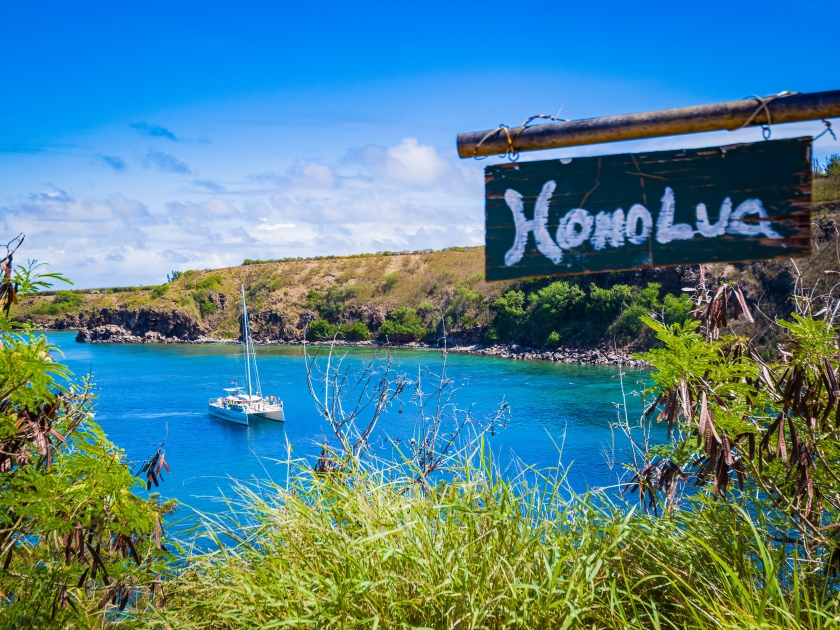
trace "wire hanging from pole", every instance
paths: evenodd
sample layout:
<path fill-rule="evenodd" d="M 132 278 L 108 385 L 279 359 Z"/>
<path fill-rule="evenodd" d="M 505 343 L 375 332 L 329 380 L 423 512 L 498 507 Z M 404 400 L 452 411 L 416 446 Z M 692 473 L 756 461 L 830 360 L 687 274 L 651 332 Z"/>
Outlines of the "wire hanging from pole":
<path fill-rule="evenodd" d="M 729 131 L 738 131 L 748 126 L 756 117 L 759 113 L 763 111 L 767 118 L 767 123 L 759 123 L 762 130 L 762 135 L 765 141 L 770 140 L 771 132 L 772 119 L 768 105 L 777 99 L 799 93 L 797 92 L 783 91 L 776 94 L 763 97 L 755 95 L 747 96 L 744 100 L 749 99 L 753 99 L 757 101 L 759 105 L 745 122 L 739 127 Z"/>
<path fill-rule="evenodd" d="M 526 119 L 519 127 L 515 128 L 515 132 L 513 136 L 511 134 L 511 128 L 504 124 L 499 125 L 499 127 L 487 133 L 477 145 L 474 151 L 474 159 L 479 160 L 484 159 L 489 156 L 478 156 L 477 153 L 482 144 L 487 140 L 500 132 L 504 132 L 506 136 L 508 144 L 508 150 L 504 153 L 498 156 L 502 158 L 507 157 L 511 162 L 515 162 L 519 159 L 520 155 L 515 149 L 514 144 L 516 140 L 532 121 L 538 119 L 544 119 L 556 122 L 568 122 L 568 119 L 562 119 L 558 118 L 559 114 L 562 109 L 562 105 L 555 116 L 540 114 L 534 115 Z"/>
<path fill-rule="evenodd" d="M 825 124 L 826 128 L 823 132 L 813 138 L 813 142 L 820 138 L 827 133 L 830 133 L 832 137 L 836 142 L 837 138 L 832 128 L 831 122 L 825 119 L 822 119 L 822 122 Z"/>

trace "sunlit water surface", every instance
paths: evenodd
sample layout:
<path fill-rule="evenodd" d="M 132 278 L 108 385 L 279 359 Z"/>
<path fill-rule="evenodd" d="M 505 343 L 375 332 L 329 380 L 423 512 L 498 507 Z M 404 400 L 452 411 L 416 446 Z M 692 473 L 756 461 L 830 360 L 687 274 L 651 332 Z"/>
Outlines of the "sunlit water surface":
<path fill-rule="evenodd" d="M 207 410 L 208 399 L 219 396 L 233 381 L 244 382 L 240 347 L 229 345 L 185 345 L 79 344 L 73 332 L 54 332 L 47 337 L 64 352 L 63 360 L 78 377 L 92 372 L 97 389 L 96 418 L 112 440 L 126 451 L 129 460 L 140 462 L 156 451 L 156 445 L 166 437 L 166 458 L 172 468 L 158 492 L 208 513 L 220 509 L 218 496 L 230 493 L 231 480 L 269 479 L 282 483 L 287 467 L 276 462 L 286 459 L 286 440 L 291 444 L 294 457 L 315 456 L 329 429 L 318 414 L 307 387 L 305 364 L 299 347 L 258 347 L 259 370 L 264 394 L 277 394 L 284 400 L 286 423 L 259 420 L 246 427 L 209 417 Z M 572 487 L 578 491 L 615 484 L 617 468 L 610 470 L 605 453 L 614 452 L 620 459 L 627 444 L 609 429 L 616 416 L 615 404 L 623 399 L 617 368 L 517 361 L 449 353 L 448 372 L 458 390 L 454 396 L 462 409 L 472 405 L 476 418 L 492 412 L 504 399 L 512 411 L 506 427 L 487 437 L 498 464 L 510 474 L 521 464 L 541 468 L 557 466 L 561 454 Z M 409 404 L 400 415 L 395 408 L 383 417 L 372 441 L 381 445 L 386 437 L 410 439 L 417 415 Z M 419 367 L 438 373 L 442 363 L 440 352 L 402 350 L 391 353 L 400 371 L 416 375 Z M 383 354 L 372 350 L 352 349 L 345 360 L 356 366 Z M 631 371 L 625 378 L 626 390 L 639 389 L 639 373 Z M 638 414 L 639 400 L 634 399 L 632 411 Z M 390 447 L 378 451 L 388 456 Z"/>

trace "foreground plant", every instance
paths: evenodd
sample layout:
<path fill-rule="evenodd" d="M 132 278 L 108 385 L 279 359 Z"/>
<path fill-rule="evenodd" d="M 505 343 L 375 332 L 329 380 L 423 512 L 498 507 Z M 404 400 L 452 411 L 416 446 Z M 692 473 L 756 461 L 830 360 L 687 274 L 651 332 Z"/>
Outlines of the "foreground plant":
<path fill-rule="evenodd" d="M 397 477 L 392 468 L 357 469 L 352 473 L 324 475 L 301 463 L 288 488 L 268 484 L 240 488 L 233 512 L 206 521 L 204 535 L 217 546 L 212 552 L 193 552 L 170 587 L 168 607 L 135 619 L 138 626 L 168 628 L 260 628 L 284 626 L 330 628 L 758 628 L 762 627 L 825 628 L 833 625 L 835 603 L 825 603 L 825 583 L 815 579 L 806 566 L 787 567 L 785 555 L 744 505 L 739 508 L 740 519 L 731 519 L 709 500 L 701 499 L 663 520 L 593 496 L 574 497 L 557 474 L 528 471 L 510 480 L 500 475 L 481 447 L 470 457 L 449 465 L 438 484 L 422 488 L 409 466 Z"/>
<path fill-rule="evenodd" d="M 37 264 L 13 268 L 13 254 L 22 241 L 22 236 L 8 245 L 0 264 L 0 627 L 59 628 L 97 626 L 109 618 L 109 610 L 125 610 L 141 592 L 160 603 L 164 600 L 158 576 L 168 555 L 161 540 L 161 518 L 168 507 L 138 497 L 132 492 L 144 483 L 132 474 L 122 451 L 111 444 L 93 418 L 91 389 L 87 380 L 72 386 L 68 369 L 52 359 L 56 350 L 44 337 L 9 317 L 18 296 L 27 296 L 63 277 L 57 274 L 37 274 Z M 165 465 L 159 454 L 154 464 Z M 156 467 L 153 482 L 158 483 Z"/>

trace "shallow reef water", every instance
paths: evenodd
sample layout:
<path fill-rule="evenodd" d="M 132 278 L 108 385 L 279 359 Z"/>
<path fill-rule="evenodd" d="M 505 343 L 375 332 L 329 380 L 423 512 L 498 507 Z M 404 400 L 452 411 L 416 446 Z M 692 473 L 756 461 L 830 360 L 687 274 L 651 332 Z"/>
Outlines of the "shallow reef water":
<path fill-rule="evenodd" d="M 327 424 L 320 418 L 306 385 L 306 368 L 300 347 L 257 347 L 262 393 L 279 395 L 285 403 L 286 423 L 259 420 L 246 427 L 209 417 L 206 403 L 234 381 L 245 383 L 240 347 L 232 345 L 77 344 L 74 332 L 50 332 L 47 337 L 64 352 L 63 360 L 79 378 L 91 372 L 97 389 L 96 418 L 111 439 L 136 463 L 150 456 L 165 438 L 166 458 L 173 471 L 156 491 L 203 511 L 217 510 L 220 493 L 229 494 L 232 480 L 269 479 L 282 484 L 286 473 L 287 439 L 295 457 L 316 457 L 325 436 L 333 443 Z M 496 463 L 505 474 L 514 474 L 524 466 L 543 468 L 556 466 L 561 458 L 573 490 L 582 491 L 614 484 L 621 467 L 608 467 L 606 453 L 612 453 L 620 461 L 627 448 L 626 440 L 609 430 L 623 396 L 616 367 L 563 364 L 540 361 L 518 361 L 449 353 L 447 369 L 459 408 L 470 408 L 477 419 L 491 413 L 504 401 L 511 407 L 507 424 L 485 437 Z M 377 456 L 392 457 L 391 438 L 408 443 L 419 415 L 406 395 L 402 414 L 396 404 L 381 420 L 371 440 Z M 397 370 L 415 378 L 421 373 L 425 392 L 431 391 L 442 364 L 441 352 L 422 350 L 399 350 L 391 352 Z M 354 368 L 383 355 L 382 350 L 348 349 L 345 361 Z M 625 391 L 642 390 L 645 373 L 628 368 L 624 381 Z M 643 408 L 639 397 L 628 396 L 629 412 L 637 417 Z"/>

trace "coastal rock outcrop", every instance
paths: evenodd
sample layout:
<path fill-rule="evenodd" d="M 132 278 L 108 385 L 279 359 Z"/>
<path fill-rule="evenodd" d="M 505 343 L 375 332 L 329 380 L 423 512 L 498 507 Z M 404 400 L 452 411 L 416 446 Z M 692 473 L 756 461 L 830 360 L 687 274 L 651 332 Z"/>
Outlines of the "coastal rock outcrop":
<path fill-rule="evenodd" d="M 136 343 L 143 342 L 145 337 L 133 335 L 125 329 L 116 325 L 109 324 L 90 328 L 82 329 L 77 333 L 76 342 L 101 343 Z"/>
<path fill-rule="evenodd" d="M 61 326 L 55 325 L 56 329 L 79 329 L 76 341 L 86 343 L 236 343 L 238 340 L 224 340 L 208 337 L 203 331 L 200 323 L 177 311 L 163 313 L 144 311 L 134 312 L 104 309 L 99 315 L 76 319 L 71 317 L 61 320 Z M 541 360 L 571 364 L 618 365 L 641 368 L 647 365 L 644 361 L 632 359 L 629 354 L 619 351 L 595 348 L 535 348 L 514 344 L 483 345 L 486 328 L 475 328 L 449 333 L 444 341 L 443 335 L 429 343 L 411 342 L 396 335 L 389 337 L 389 344 L 408 348 L 445 349 L 450 352 L 481 355 L 516 360 Z M 265 312 L 252 315 L 255 342 L 263 344 L 297 345 L 303 341 L 299 325 L 306 325 L 306 317 L 302 317 L 294 326 L 287 326 L 280 314 Z M 338 341 L 340 346 L 360 346 L 387 345 L 380 341 L 368 341 L 362 342 Z"/>
<path fill-rule="evenodd" d="M 179 341 L 183 342 L 196 341 L 205 338 L 206 332 L 201 322 L 195 320 L 191 315 L 177 310 L 167 311 L 115 309 L 104 309 L 93 313 L 81 313 L 77 316 L 69 315 L 55 321 L 52 327 L 59 330 L 78 329 L 77 341 L 128 342 Z"/>
<path fill-rule="evenodd" d="M 209 343 L 236 343 L 235 341 L 214 339 L 203 335 L 192 338 L 183 339 L 176 337 L 167 337 L 156 331 L 147 331 L 141 335 L 116 325 L 107 324 L 79 330 L 75 341 L 83 343 Z"/>
<path fill-rule="evenodd" d="M 564 363 L 600 365 L 623 365 L 631 367 L 643 368 L 648 365 L 645 361 L 634 359 L 628 354 L 620 351 L 600 349 L 580 348 L 558 348 L 554 349 L 525 347 L 514 344 L 508 345 L 497 345 L 475 348 L 471 353 L 517 360 L 543 360 Z"/>

